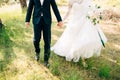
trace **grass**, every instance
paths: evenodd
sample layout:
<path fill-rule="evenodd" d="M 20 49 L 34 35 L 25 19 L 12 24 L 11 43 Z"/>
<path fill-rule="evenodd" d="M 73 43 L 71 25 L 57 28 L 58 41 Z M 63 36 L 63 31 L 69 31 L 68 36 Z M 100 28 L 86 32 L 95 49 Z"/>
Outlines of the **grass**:
<path fill-rule="evenodd" d="M 120 5 L 118 5 L 120 2 L 119 0 L 114 1 L 116 0 L 110 0 L 112 1 L 107 1 L 107 4 L 110 6 L 116 7 L 120 9 Z"/>
<path fill-rule="evenodd" d="M 50 62 L 51 65 L 48 71 L 43 65 L 43 46 L 44 44 L 42 39 L 41 44 L 41 55 L 40 53 L 41 58 L 39 62 L 34 61 L 34 48 L 32 42 L 33 35 L 32 26 L 28 29 L 26 29 L 24 24 L 25 14 L 21 14 L 21 12 L 20 7 L 15 7 L 15 10 L 12 6 L 12 8 L 10 12 L 10 7 L 8 8 L 0 8 L 0 11 L 4 11 L 0 13 L 0 17 L 5 25 L 1 31 L 0 32 L 0 80 L 60 80 L 109 80 L 119 80 L 120 78 L 120 52 L 120 25 L 113 24 L 109 22 L 105 21 L 102 22 L 100 26 L 106 35 L 108 39 L 108 43 L 106 44 L 106 48 L 102 50 L 101 55 L 100 57 L 93 57 L 87 60 L 88 67 L 86 68 L 83 67 L 81 60 L 77 63 L 64 61 L 66 60 L 64 59 L 66 58 L 55 55 L 52 51 L 51 53 Z M 52 28 L 52 46 L 56 42 L 64 30 L 66 28 L 64 27 L 60 29 L 56 26 L 57 22 L 53 21 Z M 65 11 L 61 12 L 64 13 L 64 12 Z"/>
<path fill-rule="evenodd" d="M 4 25 L 5 25 L 1 31 L 0 32 L 0 80 L 48 80 L 46 79 L 53 80 L 58 80 L 58 78 L 52 75 L 49 70 L 44 67 L 42 63 L 41 64 L 36 62 L 34 59 L 34 49 L 32 44 L 33 40 L 32 42 L 33 33 L 32 29 L 32 25 L 31 23 L 31 27 L 28 29 L 25 28 L 25 24 L 24 20 L 25 18 L 25 14 L 22 14 L 21 11 L 20 7 L 16 7 L 15 5 L 13 10 L 13 6 L 10 6 L 9 5 L 9 9 L 11 9 L 11 11 L 8 10 L 8 6 L 7 8 L 0 8 L 0 11 L 6 11 L 4 12 L 0 12 L 0 16 L 3 21 Z M 12 7 L 12 9 L 10 8 Z M 16 15 L 13 15 L 14 14 Z"/>
<path fill-rule="evenodd" d="M 109 78 L 110 76 L 110 70 L 109 66 L 105 65 L 104 65 L 100 67 L 99 72 L 99 76 L 102 77 Z"/>

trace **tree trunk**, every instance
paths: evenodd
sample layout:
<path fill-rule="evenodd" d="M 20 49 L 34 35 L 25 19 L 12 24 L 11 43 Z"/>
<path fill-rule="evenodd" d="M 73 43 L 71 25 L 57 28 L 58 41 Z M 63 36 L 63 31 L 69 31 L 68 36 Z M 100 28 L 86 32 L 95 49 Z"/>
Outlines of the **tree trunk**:
<path fill-rule="evenodd" d="M 27 3 L 26 0 L 19 0 L 21 5 L 22 10 L 23 12 L 26 11 L 27 7 Z"/>
<path fill-rule="evenodd" d="M 0 30 L 1 30 L 3 25 L 2 22 L 1 17 L 0 19 Z"/>

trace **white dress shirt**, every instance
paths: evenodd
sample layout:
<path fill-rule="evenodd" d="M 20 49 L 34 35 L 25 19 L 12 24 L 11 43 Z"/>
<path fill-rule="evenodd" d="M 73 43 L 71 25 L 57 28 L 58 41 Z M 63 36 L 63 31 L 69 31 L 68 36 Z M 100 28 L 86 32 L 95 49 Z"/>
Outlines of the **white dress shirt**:
<path fill-rule="evenodd" d="M 42 6 L 44 1 L 44 0 L 40 0 L 41 4 Z"/>
<path fill-rule="evenodd" d="M 43 4 L 44 0 L 40 0 L 41 4 L 42 6 Z M 43 16 L 43 13 L 41 13 L 41 16 Z"/>

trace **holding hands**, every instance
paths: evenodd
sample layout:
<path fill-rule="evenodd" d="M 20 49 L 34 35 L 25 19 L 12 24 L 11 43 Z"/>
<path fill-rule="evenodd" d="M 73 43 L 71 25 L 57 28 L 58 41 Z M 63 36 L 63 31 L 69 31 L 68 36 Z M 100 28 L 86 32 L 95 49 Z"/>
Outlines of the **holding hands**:
<path fill-rule="evenodd" d="M 63 22 L 61 21 L 59 22 L 58 22 L 57 26 L 61 28 L 63 26 Z"/>

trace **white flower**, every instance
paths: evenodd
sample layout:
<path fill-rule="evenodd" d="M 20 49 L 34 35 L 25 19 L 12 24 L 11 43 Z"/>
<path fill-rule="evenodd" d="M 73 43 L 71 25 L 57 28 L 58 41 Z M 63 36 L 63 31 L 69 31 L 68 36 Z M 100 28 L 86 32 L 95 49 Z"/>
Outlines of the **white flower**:
<path fill-rule="evenodd" d="M 102 18 L 102 14 L 101 11 L 102 11 L 100 6 L 97 5 L 93 6 L 90 5 L 89 7 L 90 9 L 87 16 L 86 17 L 91 20 L 91 22 L 95 25 L 99 23 Z"/>

